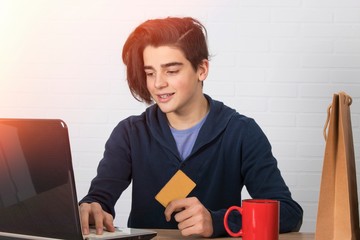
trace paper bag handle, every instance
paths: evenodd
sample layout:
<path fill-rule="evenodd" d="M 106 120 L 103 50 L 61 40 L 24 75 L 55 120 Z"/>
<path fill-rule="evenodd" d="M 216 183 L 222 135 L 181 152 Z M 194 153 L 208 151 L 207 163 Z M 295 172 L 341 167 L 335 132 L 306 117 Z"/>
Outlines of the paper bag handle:
<path fill-rule="evenodd" d="M 331 111 L 332 104 L 330 104 L 327 109 L 327 117 L 323 131 L 323 133 L 325 141 L 327 140 L 327 129 L 329 125 L 329 123 Z M 344 100 L 345 100 L 344 104 L 347 104 L 349 107 L 352 103 L 352 98 L 344 92 L 339 92 L 339 96 L 340 94 L 345 96 Z"/>

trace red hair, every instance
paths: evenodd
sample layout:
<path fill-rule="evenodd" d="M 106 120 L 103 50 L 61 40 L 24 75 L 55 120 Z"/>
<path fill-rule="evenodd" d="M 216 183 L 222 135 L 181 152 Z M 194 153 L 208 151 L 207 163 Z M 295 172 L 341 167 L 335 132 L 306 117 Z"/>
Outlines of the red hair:
<path fill-rule="evenodd" d="M 127 79 L 130 90 L 133 96 L 139 101 L 151 104 L 152 100 L 146 84 L 146 78 L 144 70 L 143 53 L 145 47 L 150 45 L 155 47 L 167 45 L 175 47 L 181 50 L 194 69 L 196 70 L 203 59 L 208 59 L 207 34 L 205 27 L 196 19 L 188 17 L 183 18 L 169 17 L 167 18 L 150 20 L 146 21 L 140 25 L 130 34 L 123 47 L 122 56 L 123 61 L 127 69 Z"/>

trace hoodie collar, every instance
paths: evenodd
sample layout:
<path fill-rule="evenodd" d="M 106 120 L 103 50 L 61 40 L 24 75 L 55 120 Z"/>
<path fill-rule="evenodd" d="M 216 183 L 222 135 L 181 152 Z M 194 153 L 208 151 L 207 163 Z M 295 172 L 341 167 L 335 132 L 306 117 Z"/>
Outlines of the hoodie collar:
<path fill-rule="evenodd" d="M 207 118 L 200 131 L 192 152 L 194 152 L 214 139 L 225 130 L 226 127 L 231 118 L 236 112 L 235 110 L 230 108 L 226 106 L 221 102 L 214 100 L 209 96 L 205 94 L 205 96 L 208 101 L 210 106 L 210 110 Z M 155 104 L 146 109 L 146 121 L 152 135 L 160 144 L 171 151 L 175 154 L 178 155 L 176 144 L 171 132 L 167 119 L 166 115 L 160 109 L 157 104 Z"/>

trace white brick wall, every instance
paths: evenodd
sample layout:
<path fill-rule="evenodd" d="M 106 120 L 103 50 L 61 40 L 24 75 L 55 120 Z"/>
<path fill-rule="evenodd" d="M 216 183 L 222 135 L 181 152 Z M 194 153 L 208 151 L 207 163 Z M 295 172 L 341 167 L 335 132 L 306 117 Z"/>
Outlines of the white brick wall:
<path fill-rule="evenodd" d="M 201 1 L 185 0 L 176 2 L 164 0 L 138 0 L 130 1 L 108 0 L 89 1 L 37 0 L 0 0 L 0 117 L 63 118 L 69 125 L 78 194 L 80 198 L 85 195 L 102 154 L 104 144 L 115 124 L 128 115 L 141 113 L 146 106 L 134 100 L 129 92 L 124 78 L 125 74 L 121 59 L 122 46 L 130 31 L 140 23 L 149 18 L 190 15 L 199 19 L 207 26 L 212 57 L 209 77 L 205 83 L 205 92 L 233 107 L 242 113 L 255 118 L 269 138 L 283 174 L 295 198 L 303 206 L 305 213 L 302 231 L 315 231 L 316 214 L 324 147 L 322 130 L 326 117 L 326 110 L 331 101 L 333 92 L 344 90 L 354 98 L 351 107 L 359 190 L 360 148 L 360 0 L 213 0 Z M 118 202 L 116 225 L 125 226 L 130 206 L 131 190 L 127 190 Z"/>

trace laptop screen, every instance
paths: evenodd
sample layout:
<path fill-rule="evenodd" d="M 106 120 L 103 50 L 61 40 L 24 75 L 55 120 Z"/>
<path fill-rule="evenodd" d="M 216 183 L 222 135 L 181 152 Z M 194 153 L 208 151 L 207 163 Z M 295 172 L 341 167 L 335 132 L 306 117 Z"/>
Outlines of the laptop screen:
<path fill-rule="evenodd" d="M 5 232 L 54 238 L 75 239 L 82 239 L 75 189 L 67 127 L 61 120 L 0 119 L 0 232 Z"/>

